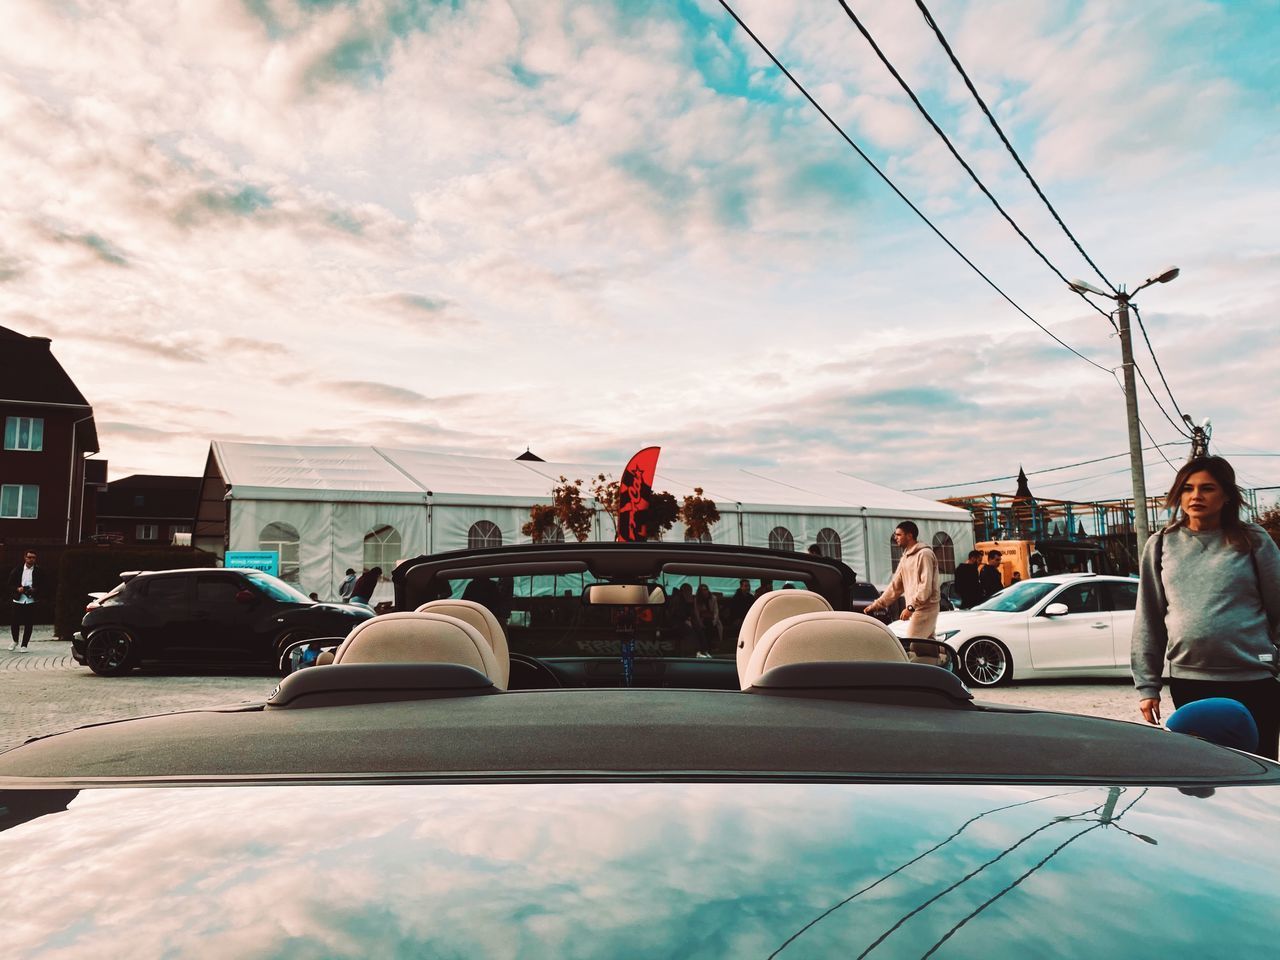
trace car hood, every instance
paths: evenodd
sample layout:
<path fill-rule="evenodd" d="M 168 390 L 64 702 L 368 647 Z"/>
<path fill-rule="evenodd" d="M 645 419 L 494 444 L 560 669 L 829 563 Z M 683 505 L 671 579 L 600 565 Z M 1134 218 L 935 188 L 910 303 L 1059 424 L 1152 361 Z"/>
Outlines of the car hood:
<path fill-rule="evenodd" d="M 1235 786 L 1184 793 L 1172 787 L 918 785 L 807 783 L 545 783 L 163 787 L 1 792 L 0 879 L 22 894 L 21 909 L 5 926 L 6 955 L 177 956 L 479 957 L 765 956 L 785 945 L 796 956 L 851 955 L 969 957 L 1184 955 L 1198 943 L 1223 956 L 1269 956 L 1280 930 L 1272 887 L 1280 864 L 1280 786 Z"/>
<path fill-rule="evenodd" d="M 1020 617 L 1025 617 L 1027 613 L 1012 613 L 977 611 L 944 611 L 938 615 L 935 633 L 958 629 L 967 631 L 979 628 L 1006 626 L 1012 621 Z M 894 621 L 889 627 L 898 637 L 907 637 L 908 621 Z"/>

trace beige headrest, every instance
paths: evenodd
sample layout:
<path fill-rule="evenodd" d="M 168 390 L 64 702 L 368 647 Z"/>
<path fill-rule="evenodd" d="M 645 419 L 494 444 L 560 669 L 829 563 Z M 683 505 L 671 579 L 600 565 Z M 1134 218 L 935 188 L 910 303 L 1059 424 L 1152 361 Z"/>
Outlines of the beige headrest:
<path fill-rule="evenodd" d="M 788 589 L 767 592 L 756 599 L 747 613 L 739 632 L 736 652 L 738 675 L 742 677 L 755 647 L 766 632 L 783 619 L 802 614 L 833 610 L 828 601 L 820 595 L 806 590 Z"/>
<path fill-rule="evenodd" d="M 764 634 L 756 645 L 746 669 L 739 674 L 742 690 L 748 690 L 762 674 L 776 667 L 793 663 L 827 661 L 864 661 L 909 662 L 900 640 L 882 623 L 867 615 L 851 612 L 826 611 L 795 616 L 777 623 Z"/>
<path fill-rule="evenodd" d="M 496 687 L 505 690 L 505 683 L 499 683 L 498 663 L 488 642 L 474 627 L 457 618 L 437 613 L 396 612 L 377 616 L 358 625 L 337 649 L 333 664 L 374 663 L 453 663 L 472 667 L 491 679 Z"/>
<path fill-rule="evenodd" d="M 417 608 L 417 612 L 432 612 L 456 618 L 474 627 L 489 644 L 496 658 L 500 675 L 494 678 L 504 690 L 509 683 L 510 661 L 508 646 L 504 630 L 495 615 L 485 605 L 472 601 L 452 598 L 430 601 Z"/>

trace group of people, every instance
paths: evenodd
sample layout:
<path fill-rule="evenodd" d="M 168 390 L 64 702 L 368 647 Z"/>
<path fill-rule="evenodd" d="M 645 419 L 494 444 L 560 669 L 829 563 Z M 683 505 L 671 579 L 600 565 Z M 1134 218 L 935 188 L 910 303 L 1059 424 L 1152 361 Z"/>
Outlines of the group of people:
<path fill-rule="evenodd" d="M 966 562 L 957 566 L 954 575 L 955 588 L 962 608 L 969 609 L 989 598 L 1004 587 L 1001 571 L 1002 556 L 1001 551 L 993 549 L 984 554 L 978 550 L 970 551 Z"/>
<path fill-rule="evenodd" d="M 358 603 L 368 605 L 375 589 L 382 575 L 381 567 L 376 566 L 358 576 L 353 568 L 346 568 L 345 577 L 339 587 L 339 598 L 344 602 Z"/>
<path fill-rule="evenodd" d="M 1131 650 L 1131 667 L 1142 715 L 1148 723 L 1161 724 L 1160 696 L 1166 672 L 1175 712 L 1169 719 L 1169 728 L 1246 748 L 1275 760 L 1280 748 L 1280 549 L 1265 529 L 1240 518 L 1242 499 L 1231 464 L 1217 455 L 1193 458 L 1178 471 L 1165 502 L 1173 520 L 1148 540 L 1143 549 Z M 900 619 L 910 621 L 912 637 L 927 638 L 934 634 L 940 601 L 937 557 L 930 548 L 918 542 L 918 527 L 906 520 L 894 530 L 894 542 L 904 551 L 889 586 L 865 611 L 875 613 L 901 598 L 906 602 Z M 999 550 L 986 554 L 972 550 L 966 563 L 957 568 L 956 582 L 964 607 L 975 605 L 1002 588 Z"/>

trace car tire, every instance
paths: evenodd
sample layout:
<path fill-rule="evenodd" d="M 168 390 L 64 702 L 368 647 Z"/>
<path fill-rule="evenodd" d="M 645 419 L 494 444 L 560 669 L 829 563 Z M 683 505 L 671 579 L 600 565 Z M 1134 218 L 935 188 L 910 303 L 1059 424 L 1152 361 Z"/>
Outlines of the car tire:
<path fill-rule="evenodd" d="M 960 664 L 963 676 L 970 685 L 981 687 L 993 687 L 1010 683 L 1013 675 L 1013 663 L 1007 647 L 998 640 L 988 637 L 980 637 L 967 642 L 960 652 Z"/>
<path fill-rule="evenodd" d="M 136 650 L 134 637 L 127 630 L 117 627 L 104 627 L 90 633 L 86 639 L 85 654 L 85 662 L 94 673 L 101 676 L 118 676 L 133 669 Z"/>

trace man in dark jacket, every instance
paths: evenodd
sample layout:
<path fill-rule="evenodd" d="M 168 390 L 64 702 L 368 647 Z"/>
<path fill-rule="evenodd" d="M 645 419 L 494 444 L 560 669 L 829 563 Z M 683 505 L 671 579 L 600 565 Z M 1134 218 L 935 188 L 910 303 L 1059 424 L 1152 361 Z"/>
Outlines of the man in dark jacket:
<path fill-rule="evenodd" d="M 983 600 L 987 599 L 1004 588 L 1000 567 L 1002 559 L 1001 551 L 995 549 L 988 551 L 987 557 L 988 563 L 982 567 L 979 573 L 979 578 Z"/>
<path fill-rule="evenodd" d="M 12 642 L 9 649 L 26 651 L 32 632 L 36 602 L 45 599 L 46 582 L 43 569 L 36 565 L 36 552 L 28 549 L 24 555 L 24 563 L 10 572 L 7 582 L 11 605 L 11 624 Z M 20 631 L 21 641 L 19 646 Z"/>
<path fill-rule="evenodd" d="M 985 599 L 979 577 L 982 558 L 982 552 L 975 550 L 969 552 L 967 561 L 956 567 L 954 578 L 955 586 L 961 605 L 964 609 L 970 609 Z"/>

